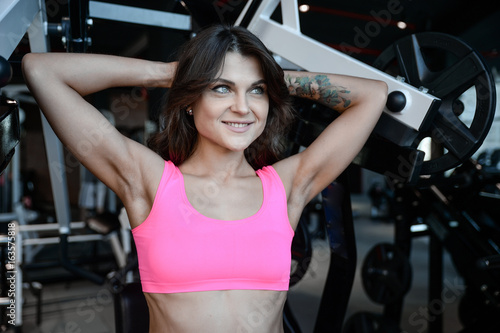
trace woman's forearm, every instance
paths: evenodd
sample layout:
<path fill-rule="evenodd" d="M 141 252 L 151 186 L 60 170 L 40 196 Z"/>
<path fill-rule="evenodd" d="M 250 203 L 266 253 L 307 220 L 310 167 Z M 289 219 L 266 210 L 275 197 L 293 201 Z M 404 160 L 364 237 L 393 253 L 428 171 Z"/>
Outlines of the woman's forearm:
<path fill-rule="evenodd" d="M 365 103 L 369 103 L 373 95 L 379 93 L 383 95 L 386 94 L 386 87 L 378 81 L 354 77 L 332 74 L 318 73 L 314 73 L 302 71 L 285 71 L 285 81 L 291 95 L 303 98 L 314 100 L 339 112 L 342 112 L 351 107 Z"/>
<path fill-rule="evenodd" d="M 34 53 L 25 55 L 23 62 L 23 71 L 29 81 L 36 81 L 57 80 L 69 86 L 83 96 L 112 87 L 127 86 L 170 87 L 175 71 L 175 63 L 165 63 L 107 55 L 55 53 Z"/>

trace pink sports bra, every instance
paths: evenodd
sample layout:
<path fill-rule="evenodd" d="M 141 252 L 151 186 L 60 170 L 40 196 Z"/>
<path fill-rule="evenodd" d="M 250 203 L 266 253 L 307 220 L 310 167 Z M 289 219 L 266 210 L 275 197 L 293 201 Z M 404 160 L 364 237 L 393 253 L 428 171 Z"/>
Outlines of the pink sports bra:
<path fill-rule="evenodd" d="M 137 250 L 142 287 L 145 293 L 171 293 L 218 290 L 250 289 L 273 290 L 288 290 L 291 260 L 291 244 L 294 233 L 288 221 L 286 195 L 282 182 L 273 167 L 269 166 L 257 171 L 263 187 L 263 203 L 258 212 L 247 218 L 231 221 L 218 220 L 204 216 L 194 209 L 189 202 L 185 192 L 183 175 L 172 162 L 166 161 L 164 170 L 150 214 L 142 224 L 132 230 Z"/>

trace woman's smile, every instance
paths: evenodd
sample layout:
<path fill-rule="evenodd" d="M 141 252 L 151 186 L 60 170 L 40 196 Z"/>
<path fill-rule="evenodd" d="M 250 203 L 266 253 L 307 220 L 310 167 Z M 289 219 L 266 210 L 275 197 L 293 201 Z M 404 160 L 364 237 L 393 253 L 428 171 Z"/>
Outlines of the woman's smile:
<path fill-rule="evenodd" d="M 223 124 L 230 130 L 234 132 L 241 133 L 248 131 L 253 123 L 251 122 L 230 122 L 222 121 Z"/>

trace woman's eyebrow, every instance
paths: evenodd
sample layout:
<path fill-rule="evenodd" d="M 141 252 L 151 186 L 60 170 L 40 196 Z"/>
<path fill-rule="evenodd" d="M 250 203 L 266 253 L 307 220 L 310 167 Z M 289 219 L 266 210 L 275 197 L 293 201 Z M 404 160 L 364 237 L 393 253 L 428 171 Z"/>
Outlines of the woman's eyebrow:
<path fill-rule="evenodd" d="M 236 84 L 236 83 L 230 80 L 228 80 L 223 78 L 219 78 L 215 81 L 218 83 L 223 83 L 228 85 L 235 86 Z M 265 79 L 261 79 L 252 83 L 251 86 L 254 86 L 262 84 L 266 84 L 266 80 Z"/>
<path fill-rule="evenodd" d="M 222 78 L 218 78 L 216 81 L 216 83 L 224 83 L 228 85 L 234 85 L 236 84 L 232 81 Z"/>
<path fill-rule="evenodd" d="M 252 84 L 253 85 L 255 86 L 256 85 L 266 84 L 266 80 L 265 79 L 261 79 L 257 81 Z"/>

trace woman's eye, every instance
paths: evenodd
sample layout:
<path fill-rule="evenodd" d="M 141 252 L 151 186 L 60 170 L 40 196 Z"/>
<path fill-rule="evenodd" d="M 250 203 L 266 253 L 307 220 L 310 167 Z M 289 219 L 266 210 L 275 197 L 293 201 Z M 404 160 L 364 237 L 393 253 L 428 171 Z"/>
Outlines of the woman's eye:
<path fill-rule="evenodd" d="M 260 87 L 255 87 L 252 89 L 252 93 L 257 94 L 263 94 L 265 93 L 265 89 L 264 88 L 259 86 Z"/>
<path fill-rule="evenodd" d="M 222 94 L 229 93 L 229 87 L 225 86 L 217 86 L 212 89 L 212 90 L 218 93 L 224 93 Z"/>

